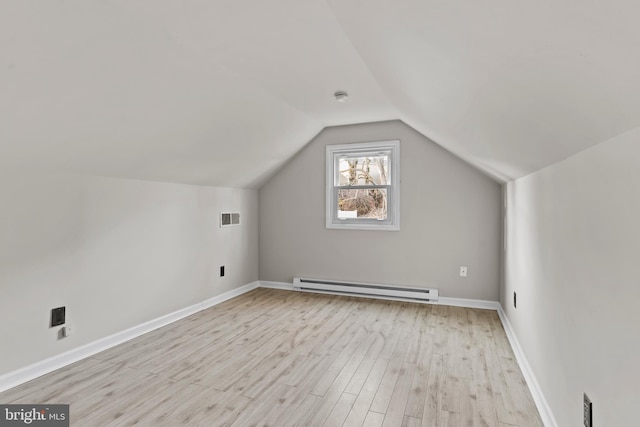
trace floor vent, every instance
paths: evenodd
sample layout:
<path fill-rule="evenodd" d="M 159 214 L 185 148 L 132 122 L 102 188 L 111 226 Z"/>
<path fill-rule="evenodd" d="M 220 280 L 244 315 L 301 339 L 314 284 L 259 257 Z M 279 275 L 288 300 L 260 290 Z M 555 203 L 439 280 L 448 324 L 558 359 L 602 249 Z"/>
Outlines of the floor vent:
<path fill-rule="evenodd" d="M 438 290 L 424 288 L 374 284 L 319 279 L 301 278 L 294 278 L 293 284 L 294 288 L 303 291 L 339 294 L 389 298 L 416 301 L 421 301 L 438 302 Z"/>

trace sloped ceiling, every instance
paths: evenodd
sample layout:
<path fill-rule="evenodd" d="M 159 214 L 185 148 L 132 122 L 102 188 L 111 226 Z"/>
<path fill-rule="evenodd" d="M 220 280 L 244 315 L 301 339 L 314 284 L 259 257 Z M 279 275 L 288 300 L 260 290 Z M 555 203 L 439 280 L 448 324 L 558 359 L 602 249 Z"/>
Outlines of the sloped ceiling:
<path fill-rule="evenodd" d="M 0 165 L 17 165 L 101 175 L 205 185 L 256 187 L 326 126 L 399 119 L 502 182 L 517 178 L 640 125 L 640 26 L 636 24 L 640 3 L 629 1 L 564 0 L 529 2 L 509 0 L 464 1 L 460 0 L 279 0 L 265 1 L 251 0 L 61 0 L 1 2 L 0 7 Z M 351 94 L 348 103 L 338 104 L 332 95 L 339 88 Z"/>

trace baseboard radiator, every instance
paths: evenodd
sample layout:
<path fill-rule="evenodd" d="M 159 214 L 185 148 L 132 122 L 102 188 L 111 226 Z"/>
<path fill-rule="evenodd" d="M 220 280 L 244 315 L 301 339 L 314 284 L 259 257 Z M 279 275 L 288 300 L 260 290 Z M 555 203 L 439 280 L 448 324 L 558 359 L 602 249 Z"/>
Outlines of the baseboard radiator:
<path fill-rule="evenodd" d="M 400 286 L 373 284 L 320 279 L 300 278 L 294 278 L 293 284 L 294 288 L 302 291 L 364 296 L 397 299 L 414 301 L 433 302 L 438 302 L 438 290 L 434 289 Z"/>

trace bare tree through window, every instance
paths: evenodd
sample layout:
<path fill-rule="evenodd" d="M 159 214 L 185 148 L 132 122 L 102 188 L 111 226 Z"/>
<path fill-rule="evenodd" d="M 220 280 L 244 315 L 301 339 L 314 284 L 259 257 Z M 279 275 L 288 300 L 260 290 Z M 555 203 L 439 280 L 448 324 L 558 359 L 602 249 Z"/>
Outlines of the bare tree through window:
<path fill-rule="evenodd" d="M 388 155 L 377 154 L 368 156 L 340 158 L 339 169 L 340 178 L 338 194 L 338 203 L 339 217 L 349 217 L 383 219 L 387 219 L 387 188 L 376 188 L 376 186 L 389 186 L 388 175 Z"/>

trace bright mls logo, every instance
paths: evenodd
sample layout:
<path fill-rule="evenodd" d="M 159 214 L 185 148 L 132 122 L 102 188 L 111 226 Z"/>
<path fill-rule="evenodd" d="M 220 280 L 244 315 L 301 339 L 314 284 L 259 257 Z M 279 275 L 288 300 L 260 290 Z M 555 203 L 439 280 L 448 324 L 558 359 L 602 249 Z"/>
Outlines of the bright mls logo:
<path fill-rule="evenodd" d="M 69 405 L 63 404 L 41 405 L 31 405 L 13 404 L 11 405 L 0 405 L 0 427 L 11 426 L 23 426 L 27 425 L 31 426 L 48 427 L 69 427 Z"/>

